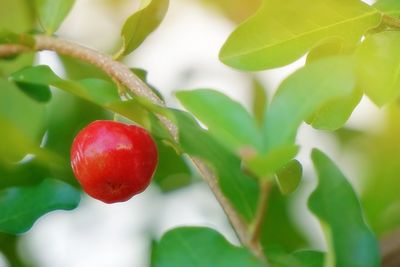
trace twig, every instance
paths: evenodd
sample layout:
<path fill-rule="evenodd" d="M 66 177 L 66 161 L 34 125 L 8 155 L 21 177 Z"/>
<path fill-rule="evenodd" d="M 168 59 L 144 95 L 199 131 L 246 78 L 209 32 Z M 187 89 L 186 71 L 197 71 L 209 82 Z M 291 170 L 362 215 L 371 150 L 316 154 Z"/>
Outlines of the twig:
<path fill-rule="evenodd" d="M 106 73 L 114 80 L 120 83 L 135 94 L 146 98 L 153 103 L 161 106 L 165 106 L 162 100 L 157 97 L 150 88 L 135 75 L 128 67 L 109 56 L 86 47 L 57 38 L 48 36 L 39 35 L 35 36 L 36 44 L 34 50 L 18 44 L 10 44 L 0 45 L 0 57 L 3 57 L 24 52 L 48 50 L 56 52 L 59 54 L 69 56 L 81 60 L 97 67 Z M 248 227 L 229 201 L 223 194 L 220 189 L 215 175 L 207 166 L 204 162 L 196 158 L 192 158 L 194 163 L 200 171 L 203 178 L 209 186 L 224 210 L 229 220 L 241 243 L 251 249 L 255 255 L 260 255 L 260 250 L 252 245 Z M 178 128 L 169 120 L 162 116 L 158 116 L 160 120 L 169 131 L 174 138 L 177 139 Z"/>
<path fill-rule="evenodd" d="M 398 28 L 400 29 L 400 19 L 397 18 L 389 15 L 388 14 L 384 14 L 383 13 L 382 18 L 383 23 L 391 27 Z"/>

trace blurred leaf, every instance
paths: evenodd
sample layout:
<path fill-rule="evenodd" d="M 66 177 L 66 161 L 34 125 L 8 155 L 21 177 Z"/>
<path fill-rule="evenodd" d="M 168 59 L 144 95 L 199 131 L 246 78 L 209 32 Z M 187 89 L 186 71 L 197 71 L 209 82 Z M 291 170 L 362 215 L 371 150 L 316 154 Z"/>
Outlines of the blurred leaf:
<path fill-rule="evenodd" d="M 400 2 L 397 0 L 378 0 L 374 5 L 374 7 L 383 12 L 393 15 L 400 15 Z"/>
<path fill-rule="evenodd" d="M 379 24 L 381 16 L 375 9 L 358 0 L 335 0 L 317 1 L 287 0 L 284 5 L 281 0 L 270 0 L 264 2 L 256 14 L 237 28 L 228 39 L 220 51 L 220 58 L 222 62 L 233 67 L 244 70 L 262 70 L 286 65 L 298 59 L 308 51 L 327 39 L 333 37 L 342 39 L 348 44 L 353 44 L 359 41 L 362 35 L 369 29 Z"/>
<path fill-rule="evenodd" d="M 56 180 L 46 179 L 41 184 L 31 187 L 16 187 L 10 188 L 0 191 L 0 231 L 15 234 L 23 233 L 29 230 L 37 219 L 48 212 L 61 209 L 64 210 L 70 210 L 76 208 L 80 200 L 80 193 L 69 185 Z"/>
<path fill-rule="evenodd" d="M 309 64 L 297 71 L 286 79 L 280 86 L 271 103 L 265 117 L 264 130 L 265 150 L 269 151 L 277 147 L 288 144 L 292 144 L 294 142 L 297 130 L 303 120 L 308 118 L 330 100 L 340 97 L 348 95 L 352 92 L 355 85 L 355 79 L 353 73 L 353 62 L 351 57 L 333 57 L 320 60 Z"/>
<path fill-rule="evenodd" d="M 288 163 L 281 169 L 279 171 L 276 176 L 277 178 L 277 183 L 282 194 L 286 195 L 291 193 L 295 191 L 298 187 L 301 181 L 302 175 L 302 166 L 300 162 L 296 160 L 293 160 Z"/>
<path fill-rule="evenodd" d="M 12 163 L 0 162 L 0 190 L 7 187 L 16 186 L 23 186 L 39 184 L 44 178 L 49 177 L 49 172 L 47 168 L 41 163 L 37 159 L 33 158 L 33 159 L 19 163 Z"/>
<path fill-rule="evenodd" d="M 154 267 L 178 267 L 189 266 L 238 267 L 259 267 L 264 266 L 253 254 L 244 248 L 236 247 L 231 244 L 219 233 L 209 228 L 191 227 L 183 227 L 171 230 L 164 235 L 161 240 L 156 249 Z"/>
<path fill-rule="evenodd" d="M 296 225 L 297 221 L 290 215 L 293 203 L 291 198 L 282 194 L 276 185 L 273 185 L 270 192 L 268 203 L 268 207 L 266 207 L 266 216 L 262 225 L 261 238 L 261 243 L 265 253 L 268 257 L 270 251 L 278 246 L 286 251 L 291 251 L 306 247 L 306 242 L 303 235 L 299 230 L 299 227 Z M 292 267 L 291 265 L 286 267 Z"/>
<path fill-rule="evenodd" d="M 306 61 L 308 63 L 310 63 L 323 58 L 330 57 L 337 55 L 340 55 L 343 51 L 344 47 L 343 39 L 337 38 L 329 38 L 331 39 L 325 41 L 321 44 L 315 47 L 308 53 Z"/>
<path fill-rule="evenodd" d="M 256 79 L 254 79 L 252 89 L 253 103 L 252 107 L 254 116 L 258 124 L 261 126 L 264 120 L 265 111 L 266 111 L 268 103 L 268 97 L 267 92 L 263 85 L 262 86 L 261 82 Z"/>
<path fill-rule="evenodd" d="M 0 58 L 0 77 L 4 78 L 8 78 L 10 74 L 11 74 L 25 67 L 30 66 L 34 63 L 34 59 L 35 59 L 34 53 L 25 53 L 23 54 L 17 55 L 16 57 L 12 59 L 8 59 Z"/>
<path fill-rule="evenodd" d="M 35 5 L 41 25 L 47 34 L 50 35 L 54 33 L 59 27 L 71 9 L 75 1 L 73 0 L 35 0 Z"/>
<path fill-rule="evenodd" d="M 284 145 L 272 150 L 265 154 L 255 156 L 244 160 L 248 169 L 259 177 L 266 179 L 271 179 L 271 176 L 274 174 L 293 158 L 295 157 L 299 150 L 298 146 L 294 145 Z"/>
<path fill-rule="evenodd" d="M 309 207 L 316 215 L 320 220 L 324 230 L 328 244 L 328 252 L 325 266 L 351 267 L 376 267 L 380 266 L 380 260 L 378 244 L 372 232 L 366 224 L 364 220 L 360 203 L 355 192 L 347 180 L 335 164 L 324 154 L 318 150 L 312 151 L 312 159 L 318 174 L 319 179 L 319 183 L 316 189 L 309 198 Z"/>
<path fill-rule="evenodd" d="M 388 31 L 368 36 L 361 45 L 356 52 L 358 85 L 373 102 L 380 106 L 388 102 L 393 101 L 394 98 L 399 96 L 400 80 L 399 67 L 400 69 L 400 51 L 398 48 L 400 45 L 400 33 L 393 31 Z"/>
<path fill-rule="evenodd" d="M 147 84 L 148 86 L 153 92 L 155 94 L 163 101 L 165 101 L 163 96 L 162 95 L 155 87 L 148 83 L 147 76 L 147 71 L 143 69 L 139 68 L 131 68 L 131 71 L 140 78 L 143 82 Z"/>
<path fill-rule="evenodd" d="M 121 34 L 123 40 L 123 44 L 121 49 L 118 53 L 117 57 L 120 55 L 126 55 L 130 53 L 136 49 L 147 37 L 151 33 L 157 28 L 162 21 L 167 11 L 169 3 L 169 0 L 142 0 L 140 9 L 128 18 L 124 24 L 122 29 Z"/>
<path fill-rule="evenodd" d="M 362 97 L 362 91 L 355 89 L 351 94 L 334 99 L 330 101 L 321 107 L 311 118 L 306 121 L 310 124 L 316 129 L 332 131 L 336 130 L 343 126 L 347 121 L 356 107 L 360 101 Z"/>
<path fill-rule="evenodd" d="M 153 179 L 163 192 L 167 192 L 186 186 L 190 184 L 192 179 L 191 176 L 191 172 L 183 156 L 184 155 L 178 155 L 173 148 L 158 140 L 157 141 L 158 152 L 159 160 L 158 165 L 155 173 Z"/>
<path fill-rule="evenodd" d="M 290 254 L 286 253 L 284 250 L 278 249 L 273 249 L 268 251 L 268 257 L 271 267 L 322 267 L 324 259 L 324 254 L 318 251 L 304 250 L 300 250 Z"/>
<path fill-rule="evenodd" d="M 214 169 L 218 178 L 218 183 L 223 193 L 231 202 L 237 210 L 247 221 L 251 221 L 255 214 L 256 210 L 259 193 L 258 183 L 253 179 L 242 172 L 240 159 L 210 136 L 207 131 L 201 128 L 191 115 L 181 111 L 175 110 L 173 113 L 179 129 L 179 142 L 185 152 L 192 156 L 198 157 L 209 163 Z"/>
<path fill-rule="evenodd" d="M 60 60 L 64 68 L 67 78 L 73 80 L 79 80 L 91 78 L 99 79 L 108 81 L 112 82 L 111 81 L 108 75 L 103 72 L 103 71 L 96 67 L 91 64 L 85 62 L 68 56 L 58 55 L 58 57 Z"/>
<path fill-rule="evenodd" d="M 0 0 L 0 28 L 5 29 L 9 31 L 20 33 L 30 31 L 33 27 L 34 21 L 33 16 L 30 11 L 30 7 L 27 0 Z"/>
<path fill-rule="evenodd" d="M 220 0 L 216 1 L 212 0 L 200 0 L 207 4 L 212 5 L 216 7 L 221 11 L 229 18 L 236 22 L 240 22 L 247 18 L 254 13 L 261 4 L 262 0 L 248 0 L 244 2 L 243 0 Z"/>
<path fill-rule="evenodd" d="M 51 92 L 49 87 L 48 86 L 38 85 L 28 84 L 17 82 L 16 83 L 16 84 L 21 91 L 22 91 L 33 99 L 39 102 L 46 102 L 50 101 L 51 97 Z"/>
<path fill-rule="evenodd" d="M 34 66 L 22 70 L 11 75 L 11 80 L 18 82 L 28 83 L 45 86 L 50 85 L 66 91 L 86 100 L 94 103 L 104 108 L 120 114 L 140 124 L 152 132 L 156 137 L 172 140 L 166 130 L 156 118 L 153 114 L 150 114 L 138 99 L 138 98 L 122 101 L 118 95 L 118 91 L 115 85 L 107 81 L 96 79 L 87 79 L 78 81 L 66 80 L 60 78 L 47 66 Z"/>
<path fill-rule="evenodd" d="M 33 100 L 18 89 L 14 84 L 0 78 L 0 114 L 14 123 L 17 128 L 24 132 L 27 136 L 32 138 L 32 140 L 40 140 L 44 132 L 45 118 L 46 115 L 45 106 Z"/>
<path fill-rule="evenodd" d="M 254 120 L 248 112 L 240 104 L 221 93 L 213 90 L 205 89 L 197 89 L 199 90 L 187 91 L 181 91 L 176 94 L 178 98 L 185 108 L 189 110 L 193 114 L 208 127 L 210 133 L 228 148 L 236 152 L 243 148 L 250 146 L 255 149 L 258 150 L 261 146 L 260 134 Z"/>

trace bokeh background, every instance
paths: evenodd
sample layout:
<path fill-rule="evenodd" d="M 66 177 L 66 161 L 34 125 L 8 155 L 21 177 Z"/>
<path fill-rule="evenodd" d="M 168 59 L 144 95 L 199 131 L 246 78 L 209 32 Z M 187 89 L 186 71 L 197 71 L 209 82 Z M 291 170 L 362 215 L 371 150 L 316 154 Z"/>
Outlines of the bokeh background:
<path fill-rule="evenodd" d="M 49 213 L 38 220 L 32 229 L 17 240 L 18 253 L 28 266 L 53 267 L 143 267 L 148 266 L 152 239 L 158 239 L 167 230 L 180 225 L 204 225 L 220 230 L 233 244 L 237 241 L 217 201 L 204 183 L 194 174 L 194 183 L 187 187 L 165 194 L 153 185 L 145 192 L 124 203 L 107 205 L 83 195 L 79 208 L 73 211 L 58 211 Z M 252 98 L 251 89 L 255 78 L 265 87 L 270 97 L 284 78 L 304 64 L 304 58 L 286 67 L 257 73 L 245 73 L 234 70 L 222 64 L 218 59 L 219 50 L 236 25 L 256 10 L 261 0 L 242 1 L 238 0 L 171 0 L 169 10 L 161 26 L 144 42 L 142 46 L 124 60 L 127 65 L 148 70 L 148 81 L 163 93 L 169 106 L 179 106 L 173 95 L 174 91 L 201 88 L 212 88 L 223 92 L 250 109 Z M 332 156 L 350 179 L 364 203 L 367 215 L 376 233 L 382 235 L 396 228 L 400 221 L 400 200 L 395 189 L 399 170 L 397 153 L 400 148 L 392 144 L 400 131 L 399 111 L 395 108 L 378 109 L 367 98 L 363 98 L 345 128 L 333 134 L 314 130 L 306 125 L 302 125 L 298 138 L 302 148 L 298 157 L 304 166 L 304 179 L 299 189 L 288 198 L 287 212 L 295 228 L 312 247 L 323 249 L 324 243 L 318 224 L 307 209 L 306 200 L 315 185 L 314 175 L 309 158 L 310 148 L 319 147 Z M 138 0 L 77 0 L 74 7 L 58 32 L 58 36 L 107 53 L 113 53 L 117 50 L 120 30 L 124 21 L 138 6 Z M 65 76 L 67 72 L 60 63 L 61 59 L 51 52 L 41 52 L 36 59 L 37 64 L 48 64 L 59 76 Z M 69 98 L 63 93 L 54 90 L 55 97 L 65 110 L 74 109 L 74 105 L 68 105 Z M 110 115 L 93 108 L 93 115 L 102 118 Z M 0 267 L 9 266 L 0 253 Z M 64 140 L 57 140 L 55 146 L 68 146 Z M 60 117 L 60 128 L 64 123 L 61 110 L 55 115 Z"/>

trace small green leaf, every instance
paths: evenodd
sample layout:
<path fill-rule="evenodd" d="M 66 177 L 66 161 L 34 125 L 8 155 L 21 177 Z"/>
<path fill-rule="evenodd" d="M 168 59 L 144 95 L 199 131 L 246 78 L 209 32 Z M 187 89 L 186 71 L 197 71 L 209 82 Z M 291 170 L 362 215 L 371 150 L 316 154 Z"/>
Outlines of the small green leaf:
<path fill-rule="evenodd" d="M 272 176 L 280 169 L 292 159 L 295 157 L 299 150 L 298 146 L 294 145 L 284 145 L 272 150 L 265 154 L 255 156 L 248 159 L 244 159 L 247 168 L 259 177 L 266 179 L 271 179 Z"/>
<path fill-rule="evenodd" d="M 80 193 L 71 186 L 60 181 L 48 179 L 38 185 L 30 187 L 18 187 L 8 188 L 0 191 L 0 231 L 13 234 L 18 234 L 23 233 L 29 230 L 37 219 L 48 212 L 61 209 L 64 210 L 70 210 L 76 208 L 80 200 Z"/>
<path fill-rule="evenodd" d="M 121 49 L 118 53 L 117 57 L 121 55 L 126 55 L 130 53 L 136 49 L 147 37 L 151 33 L 157 28 L 162 21 L 167 11 L 169 3 L 169 0 L 142 0 L 142 4 L 141 8 L 128 18 L 122 28 L 121 35 L 123 40 L 123 44 Z"/>
<path fill-rule="evenodd" d="M 302 176 L 302 166 L 300 162 L 296 160 L 293 160 L 288 163 L 282 168 L 279 171 L 276 176 L 277 179 L 277 183 L 282 194 L 286 195 L 291 193 L 295 191 L 300 183 Z"/>
<path fill-rule="evenodd" d="M 339 57 L 325 58 L 308 64 L 290 76 L 282 83 L 274 97 L 266 113 L 263 134 L 265 143 L 263 148 L 268 151 L 280 146 L 293 143 L 299 126 L 303 120 L 307 119 L 329 101 L 348 95 L 352 93 L 355 85 L 355 78 L 353 72 L 353 61 L 351 57 Z"/>
<path fill-rule="evenodd" d="M 398 49 L 400 45 L 400 33 L 395 31 L 387 31 L 368 36 L 356 51 L 356 59 L 357 79 L 359 88 L 364 91 L 367 96 L 375 103 L 380 106 L 386 103 L 394 100 L 394 98 L 398 97 L 400 92 L 400 75 L 399 71 L 400 65 L 400 50 Z"/>
<path fill-rule="evenodd" d="M 193 266 L 204 267 L 208 266 L 219 267 L 260 267 L 264 266 L 252 253 L 244 248 L 234 246 L 227 241 L 221 234 L 209 228 L 190 227 L 172 229 L 164 235 L 157 247 L 154 256 L 153 267 L 180 267 Z"/>
<path fill-rule="evenodd" d="M 56 31 L 59 27 L 65 18 L 68 14 L 74 4 L 75 0 L 35 0 L 35 5 L 41 25 L 46 32 L 46 33 L 50 35 Z"/>
<path fill-rule="evenodd" d="M 359 0 L 335 0 L 317 1 L 287 0 L 283 5 L 281 0 L 264 1 L 257 13 L 238 27 L 230 36 L 220 51 L 220 60 L 230 66 L 244 70 L 260 70 L 287 65 L 299 58 L 314 47 L 331 38 L 340 38 L 348 45 L 353 45 L 358 42 L 367 30 L 379 24 L 381 17 L 378 11 Z"/>
<path fill-rule="evenodd" d="M 190 184 L 192 179 L 191 176 L 191 172 L 183 156 L 184 155 L 178 155 L 176 151 L 170 146 L 158 140 L 157 141 L 158 152 L 159 160 L 158 165 L 155 173 L 153 179 L 163 192 L 167 192 L 186 186 Z"/>
<path fill-rule="evenodd" d="M 329 248 L 324 266 L 349 267 L 376 267 L 380 266 L 379 246 L 376 239 L 364 220 L 362 208 L 356 194 L 350 184 L 335 164 L 324 154 L 318 150 L 312 151 L 312 159 L 318 174 L 319 179 L 319 183 L 316 189 L 309 198 L 309 206 L 312 211 L 319 219 L 324 229 Z"/>
<path fill-rule="evenodd" d="M 256 79 L 253 80 L 252 93 L 253 101 L 252 110 L 255 118 L 259 126 L 263 124 L 265 112 L 267 108 L 268 104 L 268 98 L 267 91 L 261 83 L 261 82 Z"/>
<path fill-rule="evenodd" d="M 51 92 L 49 86 L 39 85 L 28 84 L 24 83 L 16 82 L 16 84 L 21 91 L 22 91 L 33 99 L 39 102 L 46 102 L 50 101 L 51 97 Z"/>
<path fill-rule="evenodd" d="M 181 91 L 176 94 L 178 98 L 185 108 L 189 110 L 193 114 L 202 122 L 207 126 L 211 134 L 227 147 L 236 152 L 242 148 L 249 147 L 249 146 L 257 150 L 261 147 L 260 133 L 254 120 L 248 112 L 238 103 L 221 93 L 213 90 L 205 89 L 197 89 L 199 90 L 187 91 Z"/>
<path fill-rule="evenodd" d="M 356 89 L 349 95 L 341 97 L 332 100 L 327 103 L 320 108 L 311 118 L 306 121 L 310 124 L 316 129 L 332 131 L 336 130 L 343 126 L 349 118 L 357 105 L 360 101 L 362 97 L 362 92 Z"/>

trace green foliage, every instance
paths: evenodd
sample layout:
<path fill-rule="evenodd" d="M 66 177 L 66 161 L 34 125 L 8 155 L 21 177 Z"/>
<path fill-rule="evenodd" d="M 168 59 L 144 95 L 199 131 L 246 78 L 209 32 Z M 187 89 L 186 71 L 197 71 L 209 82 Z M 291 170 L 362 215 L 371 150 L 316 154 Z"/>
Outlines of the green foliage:
<path fill-rule="evenodd" d="M 237 28 L 227 40 L 220 53 L 220 58 L 224 63 L 236 68 L 244 70 L 259 70 L 281 66 L 291 63 L 319 44 L 331 38 L 341 38 L 345 45 L 351 45 L 359 41 L 362 35 L 369 29 L 379 24 L 381 15 L 373 8 L 357 0 L 344 0 L 314 1 L 305 2 L 301 0 L 294 0 L 286 1 L 284 5 L 280 0 L 265 1 L 256 14 Z"/>
<path fill-rule="evenodd" d="M 117 56 L 126 55 L 130 53 L 136 49 L 147 37 L 151 33 L 157 28 L 162 21 L 166 13 L 169 4 L 169 0 L 141 0 L 141 8 L 128 18 L 123 26 L 121 33 L 123 43 L 122 47 Z"/>
<path fill-rule="evenodd" d="M 400 15 L 400 2 L 396 0 L 378 0 L 374 5 L 374 7 L 383 12 L 393 15 Z"/>
<path fill-rule="evenodd" d="M 35 0 L 35 6 L 39 19 L 41 25 L 47 34 L 51 35 L 57 30 L 71 9 L 75 1 L 76 0 Z"/>
<path fill-rule="evenodd" d="M 25 232 L 29 230 L 37 219 L 48 212 L 55 210 L 68 210 L 76 208 L 80 200 L 80 193 L 72 187 L 59 181 L 47 179 L 38 185 L 30 187 L 14 187 L 5 189 L 0 192 L 0 231 L 8 233 L 16 234 Z"/>
<path fill-rule="evenodd" d="M 32 27 L 34 22 L 34 17 L 31 11 L 27 0 L 0 0 L 0 29 L 4 29 L 9 31 L 18 33 L 30 31 Z"/>
<path fill-rule="evenodd" d="M 220 234 L 214 230 L 208 228 L 192 227 L 176 228 L 166 233 L 162 238 L 157 246 L 152 267 L 166 267 L 189 266 L 204 266 L 227 267 L 259 267 L 264 266 L 257 258 L 244 248 L 236 247 L 231 244 Z"/>
<path fill-rule="evenodd" d="M 286 195 L 291 193 L 295 191 L 299 185 L 301 181 L 302 175 L 302 166 L 300 162 L 296 160 L 292 160 L 281 169 L 279 171 L 277 174 L 277 183 L 282 194 Z"/>
<path fill-rule="evenodd" d="M 307 250 L 302 250 L 296 251 L 290 254 L 287 253 L 279 249 L 270 249 L 268 255 L 270 260 L 269 262 L 272 267 L 319 267 L 323 266 L 324 256 L 323 252 Z"/>
<path fill-rule="evenodd" d="M 352 187 L 338 168 L 325 154 L 318 150 L 314 150 L 312 154 L 312 158 L 319 177 L 319 183 L 316 189 L 309 198 L 309 206 L 319 219 L 323 227 L 328 245 L 328 251 L 324 266 L 331 267 L 335 266 L 340 267 L 354 266 L 355 267 L 376 267 L 380 266 L 380 261 L 378 244 L 372 232 L 366 224 L 364 220 L 361 205 Z"/>

